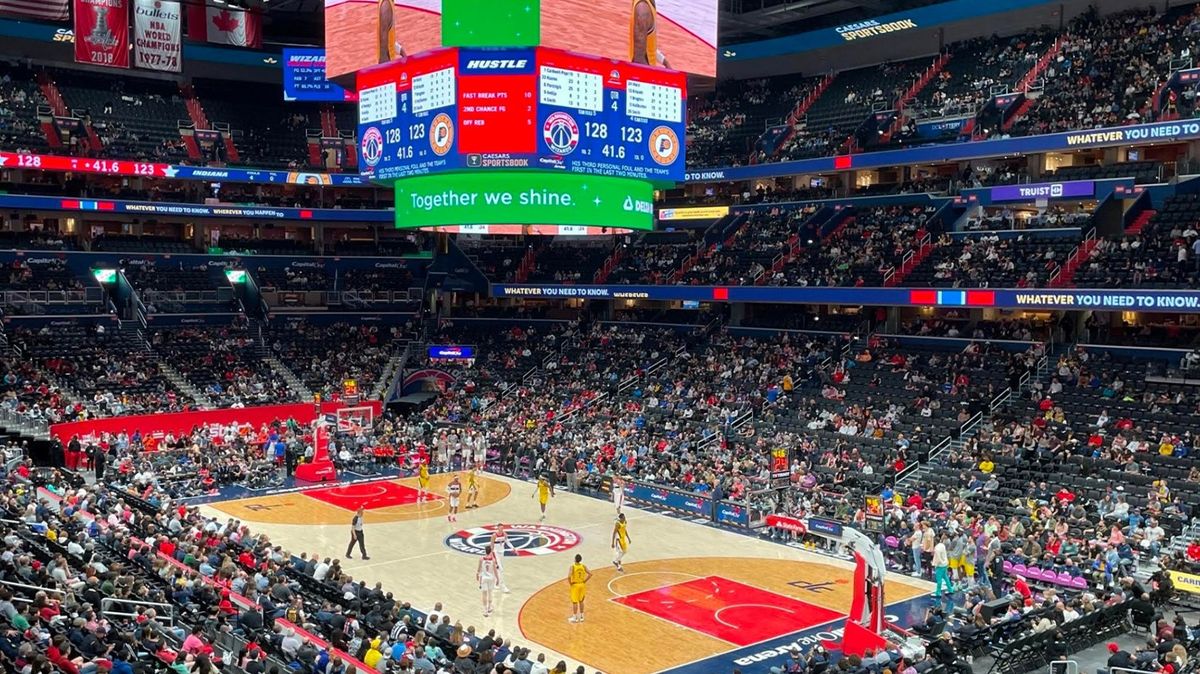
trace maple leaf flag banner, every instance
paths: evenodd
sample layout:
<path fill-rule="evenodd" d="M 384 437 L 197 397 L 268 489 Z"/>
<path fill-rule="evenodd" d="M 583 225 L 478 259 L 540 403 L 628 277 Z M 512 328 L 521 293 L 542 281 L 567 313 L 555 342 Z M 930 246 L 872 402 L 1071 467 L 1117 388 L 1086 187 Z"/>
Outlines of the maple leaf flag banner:
<path fill-rule="evenodd" d="M 262 44 L 261 15 L 255 11 L 248 11 L 211 5 L 191 5 L 188 9 L 188 35 L 191 40 L 242 47 L 259 48 Z"/>
<path fill-rule="evenodd" d="M 129 41 L 129 4 L 124 0 L 75 0 L 74 9 L 75 59 L 77 63 L 118 68 L 128 68 L 130 52 Z"/>
<path fill-rule="evenodd" d="M 69 17 L 70 0 L 0 0 L 0 15 L 12 15 L 20 17 L 54 21 L 66 21 Z"/>

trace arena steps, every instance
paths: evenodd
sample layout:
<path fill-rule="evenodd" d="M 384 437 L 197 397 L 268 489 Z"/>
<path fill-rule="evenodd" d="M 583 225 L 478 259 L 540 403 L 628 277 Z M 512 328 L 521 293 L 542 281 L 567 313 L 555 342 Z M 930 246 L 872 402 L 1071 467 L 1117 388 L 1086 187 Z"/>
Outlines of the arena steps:
<path fill-rule="evenodd" d="M 1141 212 L 1135 220 L 1125 229 L 1124 234 L 1128 236 L 1139 236 L 1141 232 L 1154 216 L 1157 215 L 1157 211 L 1153 209 L 1148 209 Z"/>
<path fill-rule="evenodd" d="M 159 359 L 158 363 L 160 371 L 167 380 L 178 390 L 186 395 L 191 397 L 196 403 L 198 407 L 207 408 L 215 407 L 213 403 L 204 392 L 199 389 L 176 369 L 165 361 Z"/>
<path fill-rule="evenodd" d="M 302 400 L 314 400 L 314 392 L 293 372 L 281 361 L 276 357 L 272 355 L 268 355 L 263 358 L 263 362 L 267 364 L 275 374 L 279 376 L 288 386 L 294 395 L 295 399 Z"/>

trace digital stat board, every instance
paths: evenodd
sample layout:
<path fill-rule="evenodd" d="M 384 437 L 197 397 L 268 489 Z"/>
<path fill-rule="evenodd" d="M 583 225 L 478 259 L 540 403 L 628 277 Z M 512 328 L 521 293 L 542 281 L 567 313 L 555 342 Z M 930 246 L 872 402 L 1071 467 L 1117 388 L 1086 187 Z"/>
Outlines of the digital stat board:
<path fill-rule="evenodd" d="M 678 72 L 544 48 L 487 50 L 449 47 L 358 73 L 359 105 L 360 173 L 373 180 L 387 180 L 447 171 L 555 169 L 576 173 L 672 183 L 683 180 L 686 107 L 686 75 Z"/>

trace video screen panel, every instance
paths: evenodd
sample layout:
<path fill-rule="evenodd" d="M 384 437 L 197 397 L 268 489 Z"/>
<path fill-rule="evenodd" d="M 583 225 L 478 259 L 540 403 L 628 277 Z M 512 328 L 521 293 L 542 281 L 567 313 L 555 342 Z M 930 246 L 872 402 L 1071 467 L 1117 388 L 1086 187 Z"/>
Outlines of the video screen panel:
<path fill-rule="evenodd" d="M 529 0 L 540 12 L 541 46 L 656 66 L 710 77 L 716 75 L 717 0 L 533 0 Z M 441 0 L 325 0 L 325 21 L 328 76 L 336 77 L 441 46 Z"/>

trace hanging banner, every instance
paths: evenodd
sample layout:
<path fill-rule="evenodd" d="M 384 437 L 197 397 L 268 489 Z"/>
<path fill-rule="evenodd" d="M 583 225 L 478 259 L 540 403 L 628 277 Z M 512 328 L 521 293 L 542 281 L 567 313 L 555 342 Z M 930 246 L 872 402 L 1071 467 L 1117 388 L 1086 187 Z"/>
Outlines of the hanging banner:
<path fill-rule="evenodd" d="M 193 40 L 242 47 L 260 48 L 262 44 L 261 15 L 254 11 L 247 11 L 202 3 L 189 6 L 188 29 L 189 38 Z"/>
<path fill-rule="evenodd" d="M 134 0 L 134 33 L 135 67 L 170 72 L 181 72 L 181 43 L 182 9 L 180 3 L 173 0 Z"/>
<path fill-rule="evenodd" d="M 77 63 L 117 68 L 129 68 L 129 6 L 126 0 L 74 0 L 75 59 Z"/>

